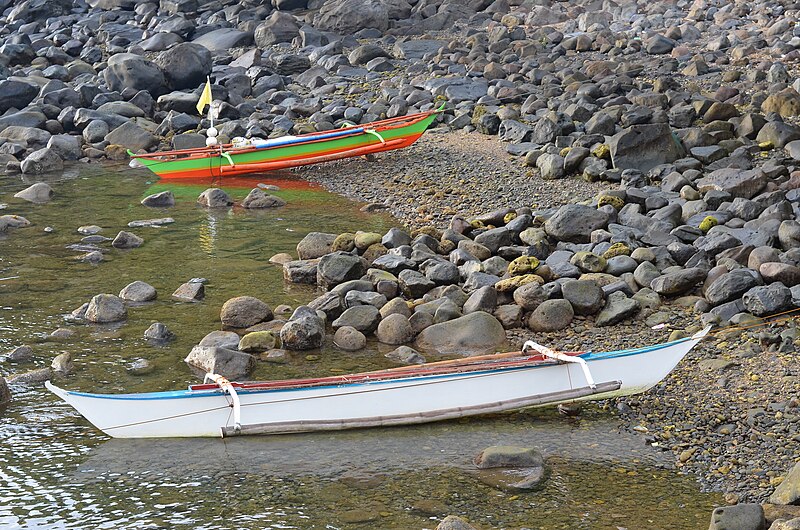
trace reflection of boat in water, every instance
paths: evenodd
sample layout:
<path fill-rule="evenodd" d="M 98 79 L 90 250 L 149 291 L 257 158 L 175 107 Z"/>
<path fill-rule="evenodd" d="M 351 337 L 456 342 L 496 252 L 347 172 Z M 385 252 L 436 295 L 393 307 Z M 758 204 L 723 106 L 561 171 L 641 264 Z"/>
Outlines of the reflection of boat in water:
<path fill-rule="evenodd" d="M 522 414 L 487 416 L 478 421 L 462 421 L 410 426 L 399 428 L 346 431 L 318 435 L 310 434 L 263 437 L 239 437 L 223 441 L 208 439 L 109 439 L 94 447 L 78 470 L 82 478 L 112 473 L 157 475 L 182 480 L 221 473 L 258 473 L 267 476 L 287 477 L 304 475 L 324 477 L 369 476 L 443 467 L 473 469 L 472 457 L 487 446 L 496 445 L 536 446 L 545 454 L 582 462 L 639 461 L 645 465 L 668 464 L 672 462 L 671 454 L 651 450 L 637 434 L 620 429 L 620 420 L 610 415 L 587 414 L 578 421 L 566 420 L 560 415 L 539 410 Z"/>
<path fill-rule="evenodd" d="M 306 194 L 311 194 L 323 191 L 319 185 L 297 177 L 294 173 L 287 171 L 276 171 L 258 176 L 250 176 L 228 177 L 224 179 L 204 177 L 200 178 L 189 178 L 177 180 L 159 180 L 150 185 L 144 193 L 145 196 L 167 190 L 171 191 L 176 198 L 189 198 L 196 199 L 199 194 L 209 188 L 218 187 L 243 196 L 252 189 L 259 188 L 269 193 L 278 188 L 278 195 L 293 194 L 299 192 Z"/>
<path fill-rule="evenodd" d="M 532 356 L 525 351 L 440 362 L 365 373 L 314 379 L 234 383 L 209 373 L 214 383 L 190 386 L 189 390 L 135 394 L 96 394 L 62 390 L 47 381 L 46 386 L 109 436 L 124 438 L 164 437 L 200 437 L 323 431 L 432 422 L 527 407 L 630 395 L 645 391 L 663 379 L 675 366 L 708 332 L 708 327 L 692 337 L 654 346 L 630 350 L 590 353 L 559 353 L 532 343 L 525 343 L 540 353 Z"/>
<path fill-rule="evenodd" d="M 440 110 L 432 110 L 425 112 L 329 131 L 257 141 L 243 145 L 223 145 L 136 155 L 131 153 L 132 158 L 163 178 L 175 179 L 211 177 L 224 178 L 320 163 L 407 147 L 415 142 L 433 121 Z"/>

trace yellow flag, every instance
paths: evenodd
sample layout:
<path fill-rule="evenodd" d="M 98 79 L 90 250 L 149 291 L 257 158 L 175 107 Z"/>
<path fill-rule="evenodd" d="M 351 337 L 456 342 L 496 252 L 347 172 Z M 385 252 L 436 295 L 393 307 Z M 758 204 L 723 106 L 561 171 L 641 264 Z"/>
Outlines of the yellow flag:
<path fill-rule="evenodd" d="M 198 113 L 202 115 L 204 109 L 206 105 L 210 105 L 212 101 L 212 95 L 211 90 L 210 79 L 207 78 L 207 82 L 203 91 L 197 104 Z"/>

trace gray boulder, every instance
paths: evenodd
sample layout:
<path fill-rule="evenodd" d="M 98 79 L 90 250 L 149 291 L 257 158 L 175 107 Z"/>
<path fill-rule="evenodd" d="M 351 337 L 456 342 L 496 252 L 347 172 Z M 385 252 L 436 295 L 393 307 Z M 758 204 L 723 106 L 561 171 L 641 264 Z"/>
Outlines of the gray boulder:
<path fill-rule="evenodd" d="M 697 190 L 702 193 L 714 190 L 730 193 L 734 197 L 742 197 L 746 199 L 750 199 L 762 190 L 767 182 L 766 174 L 760 169 L 749 170 L 733 168 L 722 168 L 714 171 L 697 181 Z"/>
<path fill-rule="evenodd" d="M 210 188 L 201 193 L 201 194 L 198 198 L 197 203 L 208 208 L 226 208 L 233 204 L 233 200 L 222 190 L 218 188 Z"/>
<path fill-rule="evenodd" d="M 426 361 L 425 357 L 417 351 L 407 346 L 401 346 L 385 355 L 386 358 L 398 363 L 405 364 L 424 364 Z"/>
<path fill-rule="evenodd" d="M 42 182 L 38 182 L 15 194 L 14 197 L 25 200 L 30 202 L 39 204 L 48 202 L 52 197 L 54 193 L 52 188 L 46 183 Z"/>
<path fill-rule="evenodd" d="M 166 92 L 166 81 L 160 68 L 153 62 L 148 60 L 141 56 L 129 53 L 118 53 L 108 58 L 108 65 L 103 73 L 107 86 L 112 90 L 120 92 L 128 88 L 138 91 L 146 89 L 153 97 L 157 97 Z"/>
<path fill-rule="evenodd" d="M 659 276 L 651 280 L 650 284 L 650 288 L 657 293 L 661 295 L 673 296 L 686 293 L 691 290 L 701 281 L 706 278 L 706 271 L 700 268 L 689 268 L 680 271 L 674 272 Z M 644 263 L 639 266 L 642 267 Z"/>
<path fill-rule="evenodd" d="M 39 93 L 39 89 L 35 84 L 13 79 L 0 80 L 0 114 L 4 113 L 12 108 L 21 109 L 27 106 Z"/>
<path fill-rule="evenodd" d="M 91 299 L 87 308 L 85 318 L 87 321 L 95 323 L 111 323 L 125 320 L 127 317 L 127 309 L 123 300 L 115 295 L 109 294 L 98 294 Z"/>
<path fill-rule="evenodd" d="M 171 90 L 194 89 L 206 82 L 206 77 L 211 73 L 212 65 L 212 56 L 210 50 L 199 43 L 185 42 L 172 47 L 160 53 L 154 62 L 163 70 L 167 86 Z"/>
<path fill-rule="evenodd" d="M 613 136 L 609 142 L 613 166 L 618 169 L 635 169 L 646 172 L 658 165 L 674 162 L 685 155 L 684 149 L 673 136 L 669 125 L 665 123 L 634 125 Z"/>
<path fill-rule="evenodd" d="M 769 502 L 773 504 L 782 505 L 797 505 L 800 501 L 800 463 L 796 463 L 775 490 L 769 497 Z"/>
<path fill-rule="evenodd" d="M 112 247 L 120 249 L 127 249 L 138 248 L 143 244 L 144 240 L 135 234 L 125 231 L 120 231 L 112 242 Z"/>
<path fill-rule="evenodd" d="M 175 337 L 174 333 L 168 329 L 166 325 L 160 322 L 156 322 L 151 324 L 144 333 L 145 338 L 156 343 L 163 343 L 174 339 Z"/>
<path fill-rule="evenodd" d="M 739 298 L 752 288 L 758 285 L 758 280 L 753 272 L 746 269 L 738 269 L 727 273 L 723 274 L 714 280 L 705 290 L 705 296 L 709 303 L 715 306 L 723 303 L 732 301 Z"/>
<path fill-rule="evenodd" d="M 398 313 L 394 313 L 382 319 L 377 327 L 376 336 L 379 341 L 385 344 L 390 344 L 397 345 L 409 342 L 414 339 L 415 333 L 407 317 Z"/>
<path fill-rule="evenodd" d="M 590 241 L 590 234 L 595 230 L 606 227 L 609 220 L 608 215 L 604 212 L 588 206 L 574 204 L 570 204 L 561 207 L 552 217 L 545 222 L 544 228 L 548 235 L 558 240 L 579 243 L 586 243 Z"/>
<path fill-rule="evenodd" d="M 20 166 L 22 173 L 27 174 L 39 174 L 54 171 L 59 171 L 63 169 L 63 162 L 61 158 L 55 150 L 46 147 L 35 151 L 23 160 Z"/>
<path fill-rule="evenodd" d="M 281 328 L 280 337 L 284 348 L 291 350 L 306 350 L 318 348 L 323 344 L 325 331 L 323 322 L 314 310 L 307 306 L 301 306 L 296 309 L 288 322 Z"/>
<path fill-rule="evenodd" d="M 336 330 L 334 337 L 334 344 L 339 348 L 346 351 L 357 351 L 363 349 L 366 345 L 367 340 L 365 335 L 360 331 L 350 326 L 343 326 Z"/>
<path fill-rule="evenodd" d="M 180 286 L 173 292 L 172 297 L 178 300 L 188 302 L 194 302 L 204 299 L 204 284 L 200 282 L 195 282 L 191 281 L 185 283 Z"/>
<path fill-rule="evenodd" d="M 46 146 L 56 153 L 62 160 L 69 161 L 77 160 L 82 157 L 81 144 L 80 137 L 66 134 L 58 134 L 50 137 Z"/>
<path fill-rule="evenodd" d="M 464 304 L 463 309 L 463 313 L 466 314 L 472 313 L 477 311 L 481 311 L 489 313 L 493 312 L 497 304 L 497 292 L 494 286 L 484 286 L 472 292 L 472 293 Z"/>
<path fill-rule="evenodd" d="M 349 280 L 356 280 L 362 277 L 366 271 L 365 261 L 361 257 L 341 251 L 325 255 L 320 260 L 317 266 L 317 284 L 329 289 Z"/>
<path fill-rule="evenodd" d="M 528 326 L 531 330 L 541 332 L 547 332 L 556 331 L 564 329 L 570 325 L 574 317 L 574 311 L 572 306 L 569 301 L 561 299 L 548 300 L 539 305 L 531 314 L 528 320 Z"/>
<path fill-rule="evenodd" d="M 134 151 L 146 150 L 157 145 L 159 141 L 158 137 L 137 124 L 133 121 L 129 121 L 114 129 L 105 136 L 105 140 L 111 145 L 120 145 Z"/>
<path fill-rule="evenodd" d="M 296 249 L 300 260 L 307 260 L 319 258 L 331 252 L 331 248 L 337 236 L 336 234 L 323 233 L 317 232 L 311 232 L 304 237 L 297 245 Z"/>
<path fill-rule="evenodd" d="M 766 526 L 763 507 L 759 504 L 754 503 L 750 504 L 739 504 L 731 506 L 720 507 L 713 510 L 709 530 L 764 530 Z"/>
<path fill-rule="evenodd" d="M 158 193 L 149 195 L 142 200 L 141 204 L 147 207 L 160 208 L 171 207 L 175 205 L 175 199 L 173 193 L 168 190 Z"/>
<path fill-rule="evenodd" d="M 286 13 L 276 11 L 257 27 L 254 34 L 254 39 L 257 46 L 262 49 L 268 48 L 274 44 L 290 42 L 299 35 L 299 27 L 294 17 Z"/>
<path fill-rule="evenodd" d="M 452 354 L 471 355 L 496 351 L 505 341 L 505 332 L 499 321 L 490 314 L 479 311 L 445 322 L 432 325 L 421 331 L 417 338 L 416 343 L 417 348 L 424 351 L 435 351 L 442 354 Z"/>
<path fill-rule="evenodd" d="M 606 300 L 606 304 L 595 320 L 595 325 L 600 327 L 614 325 L 622 321 L 635 315 L 640 309 L 640 304 L 637 300 L 629 298 L 621 291 L 617 291 L 610 294 Z"/>
<path fill-rule="evenodd" d="M 604 299 L 603 290 L 595 282 L 586 280 L 578 280 L 574 281 L 567 281 L 562 286 L 562 297 L 572 305 L 574 313 L 578 315 L 591 315 L 597 313 L 603 305 Z"/>
<path fill-rule="evenodd" d="M 226 51 L 235 48 L 249 45 L 253 43 L 253 33 L 232 28 L 219 28 L 206 33 L 194 39 L 193 42 L 201 45 L 213 52 Z"/>
<path fill-rule="evenodd" d="M 268 194 L 264 191 L 258 188 L 254 188 L 242 201 L 241 206 L 248 209 L 262 209 L 280 207 L 286 205 L 286 201 L 276 196 Z"/>
<path fill-rule="evenodd" d="M 389 13 L 386 3 L 380 0 L 334 0 L 323 4 L 320 10 L 314 17 L 313 26 L 318 29 L 325 31 L 330 31 L 345 35 L 350 35 L 366 28 L 373 28 L 384 32 L 389 27 Z"/>
<path fill-rule="evenodd" d="M 11 229 L 21 228 L 29 226 L 30 222 L 25 218 L 21 216 L 17 215 L 2 215 L 0 218 L 0 233 L 4 233 Z"/>
<path fill-rule="evenodd" d="M 271 308 L 264 302 L 252 296 L 242 296 L 228 299 L 223 305 L 220 311 L 220 319 L 223 325 L 232 328 L 246 328 L 262 322 L 268 321 L 273 318 L 273 313 Z"/>
<path fill-rule="evenodd" d="M 240 341 L 240 337 L 237 333 L 230 331 L 216 330 L 211 332 L 210 332 L 202 338 L 198 345 L 202 347 L 217 347 L 236 350 Z"/>
<path fill-rule="evenodd" d="M 348 326 L 367 334 L 374 332 L 377 328 L 381 319 L 380 313 L 379 309 L 371 305 L 358 305 L 347 309 L 337 319 L 332 322 L 332 328 L 338 328 Z"/>
<path fill-rule="evenodd" d="M 184 360 L 186 363 L 207 373 L 214 373 L 230 379 L 238 379 L 246 376 L 255 369 L 258 360 L 251 354 L 231 349 L 219 347 L 215 347 L 195 346 L 190 352 Z"/>
<path fill-rule="evenodd" d="M 137 280 L 129 284 L 122 289 L 119 294 L 120 299 L 133 302 L 145 302 L 155 300 L 157 297 L 157 292 L 155 288 L 149 284 L 145 282 Z"/>
<path fill-rule="evenodd" d="M 757 286 L 750 289 L 743 295 L 742 300 L 747 311 L 758 317 L 762 317 L 774 314 L 792 308 L 792 294 L 790 289 L 781 283 L 777 282 L 766 286 Z"/>

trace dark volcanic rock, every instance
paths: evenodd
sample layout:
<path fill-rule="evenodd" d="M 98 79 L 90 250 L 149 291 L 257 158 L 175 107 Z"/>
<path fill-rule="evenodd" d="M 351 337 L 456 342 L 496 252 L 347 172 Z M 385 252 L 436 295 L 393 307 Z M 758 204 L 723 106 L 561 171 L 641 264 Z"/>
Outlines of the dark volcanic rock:
<path fill-rule="evenodd" d="M 675 139 L 668 124 L 661 123 L 657 124 L 635 125 L 613 136 L 609 142 L 612 160 L 615 168 L 620 169 L 635 169 L 645 172 L 658 165 L 672 162 L 683 157 L 685 153 L 682 147 Z"/>
<path fill-rule="evenodd" d="M 206 82 L 206 77 L 211 73 L 212 61 L 211 53 L 206 47 L 196 43 L 181 43 L 160 53 L 154 62 L 162 69 L 168 88 L 172 90 L 193 89 Z"/>
<path fill-rule="evenodd" d="M 105 82 L 111 89 L 121 92 L 126 89 L 147 90 L 154 98 L 166 92 L 166 83 L 163 73 L 156 64 L 138 55 L 127 53 L 120 53 L 112 56 L 108 61 L 108 66 L 104 71 Z"/>

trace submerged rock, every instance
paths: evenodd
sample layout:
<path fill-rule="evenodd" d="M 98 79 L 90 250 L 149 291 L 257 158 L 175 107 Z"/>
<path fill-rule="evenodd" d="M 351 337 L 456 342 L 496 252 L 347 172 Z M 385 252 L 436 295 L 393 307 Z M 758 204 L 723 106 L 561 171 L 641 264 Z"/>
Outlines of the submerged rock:
<path fill-rule="evenodd" d="M 5 379 L 0 375 L 0 408 L 1 408 L 8 404 L 12 399 L 12 395 L 7 383 Z"/>
<path fill-rule="evenodd" d="M 46 203 L 51 199 L 54 193 L 53 189 L 46 183 L 42 182 L 38 182 L 15 194 L 14 197 L 19 198 L 34 203 Z"/>
<path fill-rule="evenodd" d="M 145 338 L 155 342 L 167 342 L 174 339 L 175 337 L 174 333 L 165 326 L 167 325 L 157 322 L 150 325 L 144 333 Z"/>
<path fill-rule="evenodd" d="M 122 321 L 127 318 L 127 309 L 123 300 L 112 294 L 98 294 L 91 299 L 86 311 L 85 319 L 94 323 L 109 323 Z"/>

